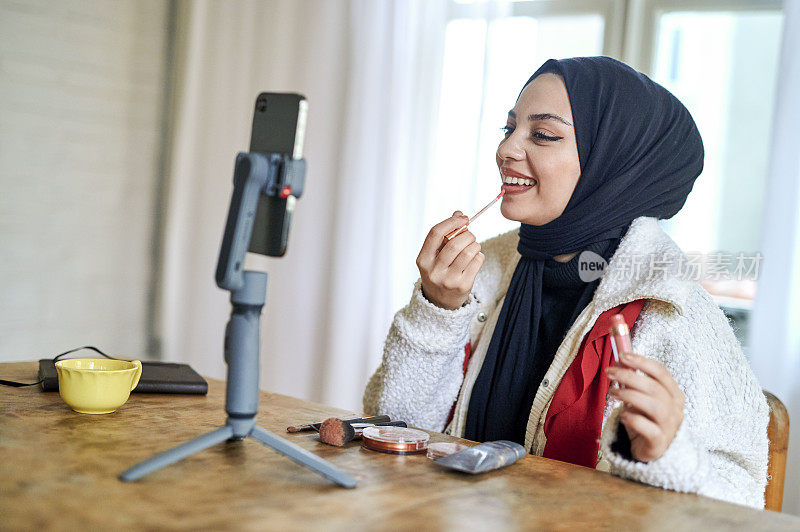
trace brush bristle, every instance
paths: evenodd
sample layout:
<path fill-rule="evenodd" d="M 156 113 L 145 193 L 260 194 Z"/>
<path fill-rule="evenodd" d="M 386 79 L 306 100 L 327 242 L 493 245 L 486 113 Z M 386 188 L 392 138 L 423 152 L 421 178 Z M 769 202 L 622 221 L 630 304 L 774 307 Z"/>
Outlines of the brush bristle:
<path fill-rule="evenodd" d="M 335 446 L 343 446 L 354 439 L 355 435 L 355 431 L 351 425 L 347 422 L 337 418 L 329 418 L 322 422 L 319 432 L 320 440 L 324 443 Z"/>

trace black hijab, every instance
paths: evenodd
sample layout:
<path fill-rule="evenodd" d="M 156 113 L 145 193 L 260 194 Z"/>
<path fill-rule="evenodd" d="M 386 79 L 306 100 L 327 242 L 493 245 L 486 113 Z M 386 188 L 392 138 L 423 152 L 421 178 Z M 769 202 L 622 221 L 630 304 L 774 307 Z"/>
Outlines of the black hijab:
<path fill-rule="evenodd" d="M 524 432 L 530 410 L 542 376 L 565 332 L 591 299 L 599 280 L 587 284 L 566 304 L 575 306 L 572 312 L 542 313 L 544 266 L 551 267 L 553 256 L 590 249 L 609 260 L 633 220 L 641 216 L 669 219 L 683 206 L 696 178 L 702 172 L 704 151 L 701 138 L 690 113 L 670 92 L 625 64 L 607 57 L 581 57 L 546 61 L 524 85 L 543 73 L 556 73 L 562 76 L 570 100 L 581 171 L 580 178 L 564 211 L 558 218 L 540 226 L 521 224 L 517 249 L 521 258 L 513 275 L 480 372 L 472 390 L 466 420 L 465 437 L 479 441 L 509 439 L 524 444 Z M 542 331 L 558 334 L 557 341 L 542 342 Z"/>

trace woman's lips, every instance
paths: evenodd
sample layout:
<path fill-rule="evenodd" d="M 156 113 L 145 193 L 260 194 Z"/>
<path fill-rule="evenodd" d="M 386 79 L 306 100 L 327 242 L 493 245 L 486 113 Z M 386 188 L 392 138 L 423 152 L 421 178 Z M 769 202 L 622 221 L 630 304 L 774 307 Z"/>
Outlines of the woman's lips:
<path fill-rule="evenodd" d="M 501 185 L 501 189 L 505 191 L 504 197 L 510 195 L 514 195 L 524 193 L 536 187 L 536 184 L 532 185 L 522 185 L 506 184 Z"/>
<path fill-rule="evenodd" d="M 525 179 L 532 181 L 533 185 L 523 185 L 504 183 L 501 184 L 501 189 L 504 190 L 506 195 L 512 195 L 524 193 L 529 189 L 533 188 L 539 183 L 536 179 L 513 170 L 509 168 L 500 168 L 501 176 L 501 180 L 505 180 L 506 177 L 513 177 Z"/>
<path fill-rule="evenodd" d="M 521 173 L 513 170 L 509 168 L 501 168 L 500 172 L 502 176 L 517 177 L 517 178 L 534 179 L 530 176 L 528 176 Z"/>

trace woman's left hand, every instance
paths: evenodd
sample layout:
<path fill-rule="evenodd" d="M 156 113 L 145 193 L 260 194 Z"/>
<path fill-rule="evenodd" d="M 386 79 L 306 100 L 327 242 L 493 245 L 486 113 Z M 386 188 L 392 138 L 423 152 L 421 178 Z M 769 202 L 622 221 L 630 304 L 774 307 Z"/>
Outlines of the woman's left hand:
<path fill-rule="evenodd" d="M 607 368 L 607 373 L 612 380 L 617 382 L 623 387 L 610 389 L 608 394 L 624 403 L 624 408 L 619 421 L 626 427 L 631 443 L 631 452 L 634 458 L 643 462 L 650 462 L 662 456 L 674 438 L 682 422 L 685 396 L 667 369 L 660 363 L 632 353 L 622 353 L 621 358 L 622 365 Z M 642 373 L 634 371 L 639 369 Z"/>

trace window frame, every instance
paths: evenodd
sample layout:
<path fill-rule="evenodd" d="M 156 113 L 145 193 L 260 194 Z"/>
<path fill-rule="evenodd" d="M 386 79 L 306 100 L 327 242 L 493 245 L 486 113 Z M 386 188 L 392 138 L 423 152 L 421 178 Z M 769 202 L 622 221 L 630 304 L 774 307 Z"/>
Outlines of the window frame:
<path fill-rule="evenodd" d="M 600 15 L 604 20 L 603 54 L 620 60 L 650 76 L 655 58 L 658 20 L 665 13 L 686 11 L 709 12 L 724 11 L 782 11 L 783 0 L 703 0 L 699 2 L 690 0 L 512 0 L 503 2 L 483 1 L 470 2 L 449 0 L 447 8 L 446 23 L 459 19 L 483 19 L 489 22 L 498 18 L 517 16 L 526 16 L 538 18 L 586 14 Z"/>
<path fill-rule="evenodd" d="M 657 31 L 659 18 L 666 13 L 691 11 L 698 12 L 773 11 L 782 11 L 782 0 L 704 0 L 700 2 L 688 0 L 626 0 L 627 8 L 627 16 L 623 38 L 624 44 L 622 57 L 620 59 L 639 71 L 651 76 L 654 63 L 658 36 Z"/>
<path fill-rule="evenodd" d="M 596 14 L 601 16 L 604 22 L 603 49 L 603 55 L 619 58 L 623 51 L 623 37 L 625 33 L 626 13 L 626 6 L 627 0 L 536 0 L 532 1 L 518 0 L 513 0 L 509 2 L 479 2 L 467 3 L 450 0 L 448 5 L 447 22 L 458 19 L 469 19 L 482 18 L 488 22 L 497 18 L 524 16 L 539 18 L 587 14 Z"/>

